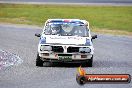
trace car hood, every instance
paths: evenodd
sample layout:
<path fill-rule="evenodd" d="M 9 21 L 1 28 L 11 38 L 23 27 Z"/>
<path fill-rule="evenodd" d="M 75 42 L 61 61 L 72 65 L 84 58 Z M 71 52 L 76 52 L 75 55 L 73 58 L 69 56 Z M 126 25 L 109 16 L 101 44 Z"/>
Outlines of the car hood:
<path fill-rule="evenodd" d="M 43 36 L 44 39 L 45 37 L 46 43 L 50 43 L 55 44 L 55 43 L 62 44 L 85 44 L 87 39 L 89 39 L 89 37 L 85 37 L 73 36 L 65 36 L 51 35 L 50 36 L 49 35 Z"/>

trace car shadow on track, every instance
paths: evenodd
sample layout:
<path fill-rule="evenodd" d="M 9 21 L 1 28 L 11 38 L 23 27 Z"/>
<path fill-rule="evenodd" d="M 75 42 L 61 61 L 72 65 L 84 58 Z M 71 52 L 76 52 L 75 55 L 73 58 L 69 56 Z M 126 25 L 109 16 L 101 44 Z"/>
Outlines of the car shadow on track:
<path fill-rule="evenodd" d="M 89 67 L 84 65 L 85 64 L 79 63 L 53 63 L 51 64 L 49 65 L 51 66 L 42 66 L 45 67 L 65 67 L 72 68 L 81 67 L 79 66 L 84 67 Z"/>
<path fill-rule="evenodd" d="M 98 67 L 96 68 L 100 67 L 98 68 L 103 67 L 128 67 L 126 68 L 132 67 L 132 62 L 126 61 L 103 61 L 105 60 L 99 61 L 101 60 L 97 61 L 97 60 L 93 62 L 93 68 Z M 63 67 L 74 68 L 75 66 L 75 68 L 80 66 L 85 67 L 90 67 L 88 66 L 83 65 L 80 63 L 54 63 L 50 66 L 48 67 Z"/>
<path fill-rule="evenodd" d="M 76 67 L 83 66 L 81 64 L 73 63 L 56 63 L 52 64 L 52 67 L 70 67 L 68 68 L 72 67 Z"/>

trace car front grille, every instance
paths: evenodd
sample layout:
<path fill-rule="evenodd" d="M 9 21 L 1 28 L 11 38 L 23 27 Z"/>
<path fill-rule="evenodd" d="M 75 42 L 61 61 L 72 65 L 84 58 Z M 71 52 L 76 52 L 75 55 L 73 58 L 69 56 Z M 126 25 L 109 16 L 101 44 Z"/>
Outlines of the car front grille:
<path fill-rule="evenodd" d="M 67 53 L 74 53 L 79 52 L 79 47 L 68 47 L 67 49 Z"/>
<path fill-rule="evenodd" d="M 72 54 L 58 54 L 58 56 L 72 56 Z"/>
<path fill-rule="evenodd" d="M 63 53 L 64 50 L 62 46 L 52 46 L 52 51 L 58 53 Z"/>

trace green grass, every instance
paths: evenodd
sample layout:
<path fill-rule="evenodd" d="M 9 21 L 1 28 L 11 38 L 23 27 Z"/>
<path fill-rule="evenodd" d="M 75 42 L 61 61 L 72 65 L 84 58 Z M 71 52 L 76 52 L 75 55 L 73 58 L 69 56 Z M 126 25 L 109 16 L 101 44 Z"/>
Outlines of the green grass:
<path fill-rule="evenodd" d="M 123 31 L 132 32 L 132 6 L 77 6 L 63 5 L 65 6 L 59 5 L 23 5 L 5 4 L 0 4 L 0 22 L 16 23 L 21 24 L 30 24 L 42 26 L 47 19 L 54 18 L 75 18 L 84 19 L 90 22 L 90 27 L 94 28 L 99 29 L 119 30 Z"/>

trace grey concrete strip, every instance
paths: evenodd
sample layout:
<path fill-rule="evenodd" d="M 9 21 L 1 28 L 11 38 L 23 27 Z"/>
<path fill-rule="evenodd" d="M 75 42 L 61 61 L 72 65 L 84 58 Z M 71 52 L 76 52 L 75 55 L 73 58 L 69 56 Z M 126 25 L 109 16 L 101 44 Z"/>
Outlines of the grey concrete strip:
<path fill-rule="evenodd" d="M 67 3 L 59 2 L 61 3 L 55 2 L 15 2 L 11 1 L 13 2 L 7 1 L 0 1 L 0 3 L 11 4 L 32 4 L 43 5 L 47 5 L 45 4 L 50 5 L 75 5 L 88 6 L 132 6 L 132 3 Z"/>

